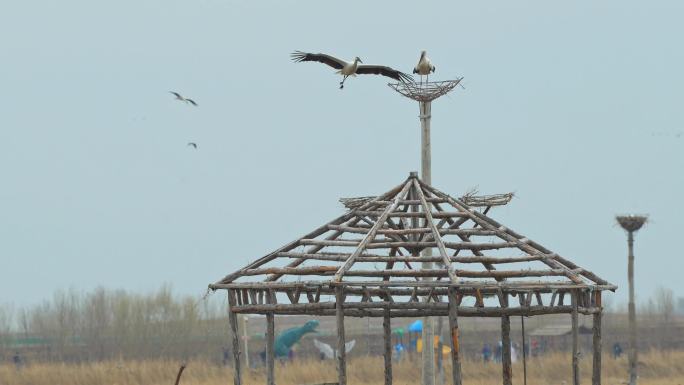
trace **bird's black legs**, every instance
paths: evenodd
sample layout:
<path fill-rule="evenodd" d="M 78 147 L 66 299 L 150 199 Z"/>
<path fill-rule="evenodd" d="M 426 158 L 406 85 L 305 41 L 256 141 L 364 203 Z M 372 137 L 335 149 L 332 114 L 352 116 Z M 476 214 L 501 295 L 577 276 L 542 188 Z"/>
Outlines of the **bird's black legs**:
<path fill-rule="evenodd" d="M 345 75 L 344 74 L 343 79 L 340 83 L 340 87 L 338 88 L 343 89 L 344 87 L 344 82 L 348 76 L 349 75 Z"/>

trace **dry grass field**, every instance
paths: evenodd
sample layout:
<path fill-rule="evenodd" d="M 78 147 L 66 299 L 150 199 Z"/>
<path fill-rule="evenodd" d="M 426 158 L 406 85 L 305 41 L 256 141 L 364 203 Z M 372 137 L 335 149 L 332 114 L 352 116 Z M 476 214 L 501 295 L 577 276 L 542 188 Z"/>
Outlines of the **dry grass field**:
<path fill-rule="evenodd" d="M 35 363 L 18 372 L 12 365 L 0 365 L 0 384 L 5 385 L 172 385 L 179 363 L 171 361 L 146 361 L 140 362 L 110 361 L 99 363 L 83 364 Z M 684 385 L 684 352 L 653 352 L 642 354 L 640 361 L 640 385 Z M 277 383 L 281 385 L 313 384 L 336 380 L 335 367 L 333 361 L 301 361 L 284 365 L 278 364 L 276 369 Z M 556 354 L 539 359 L 533 359 L 528 362 L 528 385 L 570 384 L 570 358 L 568 354 Z M 232 370 L 206 362 L 194 361 L 189 363 L 181 381 L 181 385 L 224 385 L 232 383 Z M 383 366 L 381 357 L 357 357 L 348 363 L 348 384 L 383 384 Z M 466 361 L 463 366 L 464 384 L 470 385 L 501 384 L 501 366 L 471 361 Z M 604 385 L 624 384 L 627 372 L 626 359 L 614 360 L 606 355 L 603 369 Z M 406 385 L 419 383 L 420 371 L 416 362 L 405 360 L 394 365 L 395 384 Z M 261 370 L 252 370 L 247 375 L 245 384 L 265 384 L 265 373 Z M 583 383 L 590 383 L 590 357 L 582 361 Z M 522 384 L 522 363 L 516 363 L 514 367 L 514 384 Z"/>

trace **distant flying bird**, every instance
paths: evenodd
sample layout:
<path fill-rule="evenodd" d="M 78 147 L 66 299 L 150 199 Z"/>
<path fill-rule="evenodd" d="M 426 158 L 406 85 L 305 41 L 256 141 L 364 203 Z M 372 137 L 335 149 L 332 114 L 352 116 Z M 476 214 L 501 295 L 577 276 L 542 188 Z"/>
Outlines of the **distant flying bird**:
<path fill-rule="evenodd" d="M 175 99 L 181 101 L 192 104 L 194 106 L 198 106 L 198 105 L 194 100 L 187 98 L 184 97 L 178 93 L 173 91 L 169 91 L 169 93 L 173 94 L 175 97 Z"/>
<path fill-rule="evenodd" d="M 343 75 L 343 79 L 340 83 L 340 89 L 343 89 L 345 80 L 350 76 L 355 76 L 358 74 L 372 74 L 385 76 L 403 82 L 409 82 L 413 81 L 411 76 L 387 66 L 375 65 L 359 65 L 362 61 L 359 57 L 355 57 L 352 62 L 347 62 L 329 55 L 320 53 L 316 54 L 296 51 L 290 55 L 294 62 L 300 62 L 313 61 L 325 64 L 338 70 L 336 73 Z"/>
<path fill-rule="evenodd" d="M 431 62 L 427 55 L 425 50 L 423 50 L 419 60 L 413 71 L 414 74 L 419 74 L 421 77 L 421 83 L 422 81 L 422 76 L 425 75 L 429 78 L 429 74 L 435 72 L 435 66 Z"/>
<path fill-rule="evenodd" d="M 198 147 L 196 143 L 194 142 L 190 142 L 186 145 L 189 146 L 190 146 L 194 148 L 195 149 L 199 148 Z"/>
<path fill-rule="evenodd" d="M 327 359 L 332 359 L 336 358 L 337 354 L 337 350 L 333 348 L 329 345 L 314 339 L 314 344 L 321 354 L 321 357 Z M 345 343 L 345 353 L 349 353 L 353 348 L 355 344 L 355 340 Z"/>

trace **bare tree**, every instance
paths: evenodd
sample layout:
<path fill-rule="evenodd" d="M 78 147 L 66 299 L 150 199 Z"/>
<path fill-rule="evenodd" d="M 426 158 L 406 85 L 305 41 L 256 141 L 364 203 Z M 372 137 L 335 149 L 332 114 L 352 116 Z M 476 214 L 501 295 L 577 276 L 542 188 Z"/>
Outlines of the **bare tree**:
<path fill-rule="evenodd" d="M 660 286 L 656 290 L 654 297 L 654 304 L 658 315 L 663 322 L 667 324 L 671 322 L 672 320 L 675 308 L 674 294 L 671 289 Z"/>

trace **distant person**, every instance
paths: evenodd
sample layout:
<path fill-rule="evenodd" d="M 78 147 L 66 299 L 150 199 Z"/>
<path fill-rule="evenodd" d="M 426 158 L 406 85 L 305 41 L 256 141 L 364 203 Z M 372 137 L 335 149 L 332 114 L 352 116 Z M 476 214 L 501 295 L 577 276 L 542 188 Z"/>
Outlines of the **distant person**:
<path fill-rule="evenodd" d="M 486 343 L 485 343 L 482 350 L 482 356 L 483 362 L 487 363 L 491 361 L 492 355 L 492 350 L 490 345 Z"/>
<path fill-rule="evenodd" d="M 223 366 L 228 366 L 229 358 L 229 351 L 227 347 L 223 347 L 222 350 L 222 362 Z"/>
<path fill-rule="evenodd" d="M 540 353 L 540 349 L 539 342 L 536 338 L 532 338 L 531 341 L 531 352 L 532 356 L 538 356 Z"/>
<path fill-rule="evenodd" d="M 623 349 L 619 342 L 616 342 L 613 346 L 613 355 L 614 359 L 618 359 L 622 354 L 623 353 Z"/>
<path fill-rule="evenodd" d="M 20 370 L 22 366 L 23 363 L 22 360 L 20 353 L 18 351 L 14 354 L 13 358 L 13 362 L 15 366 L 16 370 Z"/>
<path fill-rule="evenodd" d="M 500 340 L 497 344 L 495 351 L 495 357 L 494 355 L 495 362 L 500 363 L 502 360 L 502 354 L 503 348 L 502 343 Z"/>
<path fill-rule="evenodd" d="M 517 362 L 519 349 L 517 342 L 516 342 L 511 345 L 511 362 L 513 363 Z"/>
<path fill-rule="evenodd" d="M 393 356 L 396 361 L 402 360 L 401 359 L 402 357 L 405 350 L 405 349 L 404 345 L 400 342 L 394 346 L 394 352 Z"/>

